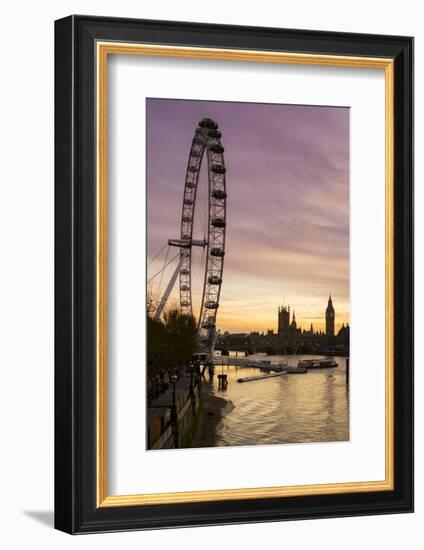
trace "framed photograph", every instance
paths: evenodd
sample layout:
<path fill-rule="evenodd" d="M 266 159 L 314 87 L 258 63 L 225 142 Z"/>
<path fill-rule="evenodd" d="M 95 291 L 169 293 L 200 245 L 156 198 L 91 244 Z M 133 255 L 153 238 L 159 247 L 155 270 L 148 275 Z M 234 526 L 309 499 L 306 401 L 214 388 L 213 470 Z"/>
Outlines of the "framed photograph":
<path fill-rule="evenodd" d="M 96 532 L 405 512 L 413 511 L 413 38 L 405 37 L 74 16 L 55 22 L 55 526 L 71 534 Z"/>

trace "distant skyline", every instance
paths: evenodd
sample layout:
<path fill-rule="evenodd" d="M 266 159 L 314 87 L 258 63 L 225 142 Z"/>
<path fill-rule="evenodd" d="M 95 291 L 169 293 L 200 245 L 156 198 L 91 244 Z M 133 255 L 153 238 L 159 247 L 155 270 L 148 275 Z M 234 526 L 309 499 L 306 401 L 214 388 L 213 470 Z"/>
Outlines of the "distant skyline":
<path fill-rule="evenodd" d="M 277 308 L 284 303 L 295 310 L 298 325 L 307 330 L 312 322 L 316 330 L 323 330 L 325 310 L 330 292 L 336 313 L 336 330 L 344 323 L 349 322 L 349 108 L 330 107 L 154 99 L 147 99 L 146 111 L 147 171 L 148 261 L 152 259 L 169 238 L 179 236 L 183 192 L 188 155 L 197 121 L 205 117 L 211 118 L 219 124 L 227 171 L 227 232 L 223 282 L 216 326 L 222 331 L 238 332 L 263 331 L 277 328 Z M 161 269 L 165 258 L 161 255 L 149 265 L 149 276 Z M 198 182 L 206 190 L 206 172 L 202 171 Z M 162 278 L 162 291 L 170 275 L 171 265 Z M 175 288 L 170 300 L 176 302 L 179 294 Z"/>

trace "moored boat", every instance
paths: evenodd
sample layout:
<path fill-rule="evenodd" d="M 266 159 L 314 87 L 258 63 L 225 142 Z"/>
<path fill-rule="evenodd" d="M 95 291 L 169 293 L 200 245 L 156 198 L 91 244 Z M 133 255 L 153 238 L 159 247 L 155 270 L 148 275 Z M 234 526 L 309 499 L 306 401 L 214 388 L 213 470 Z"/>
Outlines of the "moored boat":
<path fill-rule="evenodd" d="M 298 367 L 304 367 L 308 369 L 331 368 L 338 367 L 338 363 L 333 359 L 308 359 L 304 360 L 300 360 L 298 363 Z"/>
<path fill-rule="evenodd" d="M 307 373 L 308 369 L 304 366 L 299 366 L 295 367 L 287 367 L 286 370 L 287 374 L 302 374 Z"/>

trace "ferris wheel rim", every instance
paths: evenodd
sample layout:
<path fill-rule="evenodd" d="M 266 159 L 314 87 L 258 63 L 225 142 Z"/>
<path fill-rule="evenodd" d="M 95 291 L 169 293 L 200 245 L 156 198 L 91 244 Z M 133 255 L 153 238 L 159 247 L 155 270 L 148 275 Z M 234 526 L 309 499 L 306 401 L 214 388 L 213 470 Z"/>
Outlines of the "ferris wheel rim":
<path fill-rule="evenodd" d="M 188 251 L 180 269 L 180 307 L 183 312 L 193 315 L 192 284 L 192 254 L 193 232 L 198 194 L 200 172 L 206 155 L 208 176 L 207 189 L 207 207 L 208 211 L 206 249 L 204 265 L 204 274 L 201 305 L 197 322 L 197 328 L 199 339 L 210 341 L 216 327 L 216 318 L 221 292 L 225 251 L 226 221 L 226 187 L 224 151 L 221 141 L 221 133 L 216 122 L 205 117 L 200 121 L 193 138 L 188 159 L 184 189 L 180 234 L 181 240 L 189 242 Z"/>

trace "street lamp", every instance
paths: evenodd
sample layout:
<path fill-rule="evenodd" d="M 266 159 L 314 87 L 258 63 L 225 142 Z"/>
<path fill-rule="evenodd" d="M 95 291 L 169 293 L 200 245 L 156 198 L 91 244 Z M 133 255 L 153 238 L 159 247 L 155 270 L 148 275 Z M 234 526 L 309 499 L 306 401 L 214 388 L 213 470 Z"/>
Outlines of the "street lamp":
<path fill-rule="evenodd" d="M 174 435 L 175 449 L 179 447 L 178 424 L 178 419 L 176 407 L 176 384 L 178 377 L 175 373 L 171 378 L 173 397 L 171 412 L 171 421 L 173 428 Z"/>
<path fill-rule="evenodd" d="M 189 395 L 191 400 L 192 406 L 192 411 L 194 417 L 195 415 L 195 400 L 194 385 L 193 381 L 194 373 L 194 365 L 190 363 L 189 371 L 190 369 L 190 384 Z"/>
<path fill-rule="evenodd" d="M 176 383 L 178 379 L 178 376 L 175 374 L 171 376 L 171 380 L 173 391 L 173 407 L 175 410 L 176 406 Z"/>

